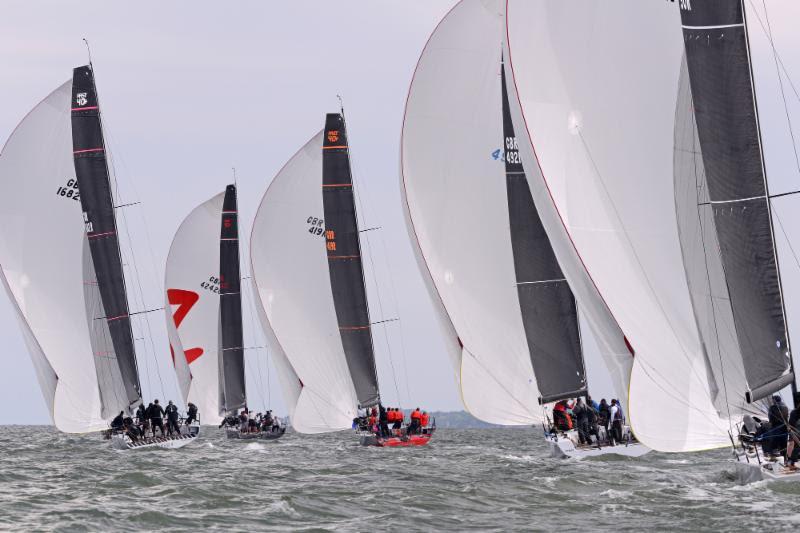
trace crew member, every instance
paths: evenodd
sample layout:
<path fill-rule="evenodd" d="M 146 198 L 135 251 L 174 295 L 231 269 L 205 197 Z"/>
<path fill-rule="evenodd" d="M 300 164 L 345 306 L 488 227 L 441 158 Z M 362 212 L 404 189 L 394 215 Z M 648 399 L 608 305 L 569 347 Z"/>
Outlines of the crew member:
<path fill-rule="evenodd" d="M 120 412 L 111 422 L 111 429 L 114 430 L 121 430 L 123 427 L 123 421 L 124 413 L 125 412 L 121 411 Z"/>
<path fill-rule="evenodd" d="M 160 429 L 161 434 L 162 438 L 165 434 L 163 423 L 163 417 L 165 413 L 164 409 L 161 406 L 158 399 L 155 399 L 150 410 L 149 414 L 152 432 L 152 436 L 155 437 L 155 433 L 156 427 Z"/>
<path fill-rule="evenodd" d="M 167 417 L 168 433 L 170 435 L 177 434 L 175 435 L 180 435 L 180 430 L 178 424 L 179 419 L 179 415 L 178 410 L 171 400 L 170 400 L 165 410 L 165 413 Z"/>
<path fill-rule="evenodd" d="M 424 410 L 421 414 L 420 419 L 420 423 L 422 428 L 427 428 L 429 423 L 429 416 L 427 412 Z"/>
<path fill-rule="evenodd" d="M 576 417 L 577 423 L 579 440 L 581 444 L 588 444 L 591 442 L 589 436 L 589 420 L 590 416 L 588 407 L 583 403 L 581 398 L 577 398 L 576 404 L 573 412 Z"/>
<path fill-rule="evenodd" d="M 410 435 L 418 432 L 420 426 L 420 422 L 421 414 L 419 407 L 417 407 L 410 415 L 411 420 L 411 424 L 408 431 Z"/>
<path fill-rule="evenodd" d="M 188 403 L 187 415 L 185 421 L 185 425 L 188 426 L 193 422 L 198 420 L 197 416 L 198 412 L 197 406 L 191 402 Z"/>

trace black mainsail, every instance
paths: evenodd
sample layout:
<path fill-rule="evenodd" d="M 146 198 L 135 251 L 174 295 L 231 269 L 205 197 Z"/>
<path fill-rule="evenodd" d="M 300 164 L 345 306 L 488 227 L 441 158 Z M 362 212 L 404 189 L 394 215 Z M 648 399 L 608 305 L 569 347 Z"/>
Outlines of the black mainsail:
<path fill-rule="evenodd" d="M 94 319 L 105 321 L 114 352 L 96 353 L 99 359 L 110 359 L 109 354 L 115 358 L 127 406 L 134 407 L 141 402 L 141 390 L 138 372 L 116 222 L 115 212 L 96 88 L 91 65 L 74 68 L 73 75 L 71 120 L 75 169 L 91 259 L 92 274 L 95 278 L 104 314 Z M 102 396 L 105 380 L 104 376 L 98 375 Z M 98 363 L 98 374 L 101 367 Z"/>
<path fill-rule="evenodd" d="M 530 356 L 540 393 L 540 403 L 547 403 L 586 394 L 587 386 L 575 299 L 556 259 L 548 237 L 539 218 L 519 155 L 510 112 L 503 64 L 501 64 L 502 104 L 506 184 L 508 201 L 510 231 L 519 303 Z"/>
<path fill-rule="evenodd" d="M 220 415 L 232 413 L 246 405 L 242 316 L 240 286 L 240 267 L 238 233 L 238 221 L 236 185 L 228 185 L 225 194 L 221 219 L 220 248 L 220 325 Z"/>
<path fill-rule="evenodd" d="M 713 219 L 738 342 L 748 388 L 745 394 L 747 403 L 759 400 L 793 382 L 790 349 L 771 214 L 771 209 L 762 149 L 749 49 L 744 2 L 728 0 L 706 0 L 681 7 L 681 13 L 688 70 L 697 131 L 707 187 L 708 201 L 713 211 Z"/>
<path fill-rule="evenodd" d="M 369 314 L 364 277 L 346 130 L 343 114 L 327 114 L 322 147 L 322 188 L 327 254 L 332 292 L 342 344 L 359 404 L 363 407 L 375 406 L 380 400 Z"/>

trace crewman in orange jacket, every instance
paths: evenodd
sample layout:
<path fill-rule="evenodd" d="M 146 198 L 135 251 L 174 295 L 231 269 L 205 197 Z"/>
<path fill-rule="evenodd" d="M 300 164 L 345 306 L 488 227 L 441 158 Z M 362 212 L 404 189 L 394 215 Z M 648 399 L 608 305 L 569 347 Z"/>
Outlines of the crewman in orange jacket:
<path fill-rule="evenodd" d="M 424 411 L 421 415 L 420 418 L 420 423 L 422 428 L 428 427 L 429 421 L 429 417 L 428 413 Z"/>
<path fill-rule="evenodd" d="M 409 427 L 409 433 L 415 433 L 420 429 L 420 423 L 421 413 L 418 406 L 410 415 L 411 420 L 411 424 Z"/>

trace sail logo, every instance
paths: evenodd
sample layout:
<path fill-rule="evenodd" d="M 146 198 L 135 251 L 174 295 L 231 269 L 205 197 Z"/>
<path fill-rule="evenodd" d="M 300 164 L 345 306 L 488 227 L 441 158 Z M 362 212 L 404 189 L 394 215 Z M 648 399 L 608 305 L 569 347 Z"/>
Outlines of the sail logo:
<path fill-rule="evenodd" d="M 327 137 L 329 142 L 334 143 L 338 141 L 339 139 L 339 131 L 337 130 L 331 130 L 327 132 Z"/>
<path fill-rule="evenodd" d="M 167 292 L 168 301 L 171 306 L 178 306 L 173 315 L 173 321 L 177 330 L 189 312 L 199 299 L 199 294 L 193 291 L 178 289 L 168 289 Z M 184 353 L 187 363 L 190 364 L 202 355 L 204 351 L 200 346 L 195 348 L 185 349 Z M 174 353 L 172 345 L 170 345 L 170 350 L 172 354 L 174 363 Z"/>
<path fill-rule="evenodd" d="M 85 226 L 85 229 L 86 233 L 93 233 L 93 223 L 89 220 L 88 215 L 84 210 L 83 214 L 83 218 Z"/>
<path fill-rule="evenodd" d="M 692 11 L 691 2 L 691 0 L 678 0 L 679 6 L 681 10 L 686 11 Z M 672 4 L 676 2 L 676 0 L 669 0 Z"/>
<path fill-rule="evenodd" d="M 76 100 L 77 105 L 80 106 L 85 106 L 88 102 L 87 94 L 89 94 L 85 92 L 83 93 L 77 93 Z"/>

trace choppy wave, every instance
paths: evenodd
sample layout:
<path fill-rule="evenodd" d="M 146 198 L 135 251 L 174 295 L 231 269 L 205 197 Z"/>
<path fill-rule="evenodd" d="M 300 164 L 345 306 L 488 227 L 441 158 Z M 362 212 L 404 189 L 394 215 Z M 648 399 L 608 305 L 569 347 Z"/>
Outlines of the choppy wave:
<path fill-rule="evenodd" d="M 66 436 L 50 428 L 10 426 L 0 428 L 0 530 L 198 530 L 313 530 L 534 530 L 637 530 L 657 528 L 664 531 L 797 530 L 800 526 L 800 484 L 737 484 L 726 451 L 687 455 L 650 454 L 639 459 L 574 461 L 551 459 L 537 430 L 440 430 L 429 447 L 398 449 L 361 448 L 351 433 L 317 436 L 287 435 L 279 441 L 258 443 L 225 440 L 223 433 L 208 427 L 194 445 L 178 450 L 115 451 L 97 435 Z"/>

